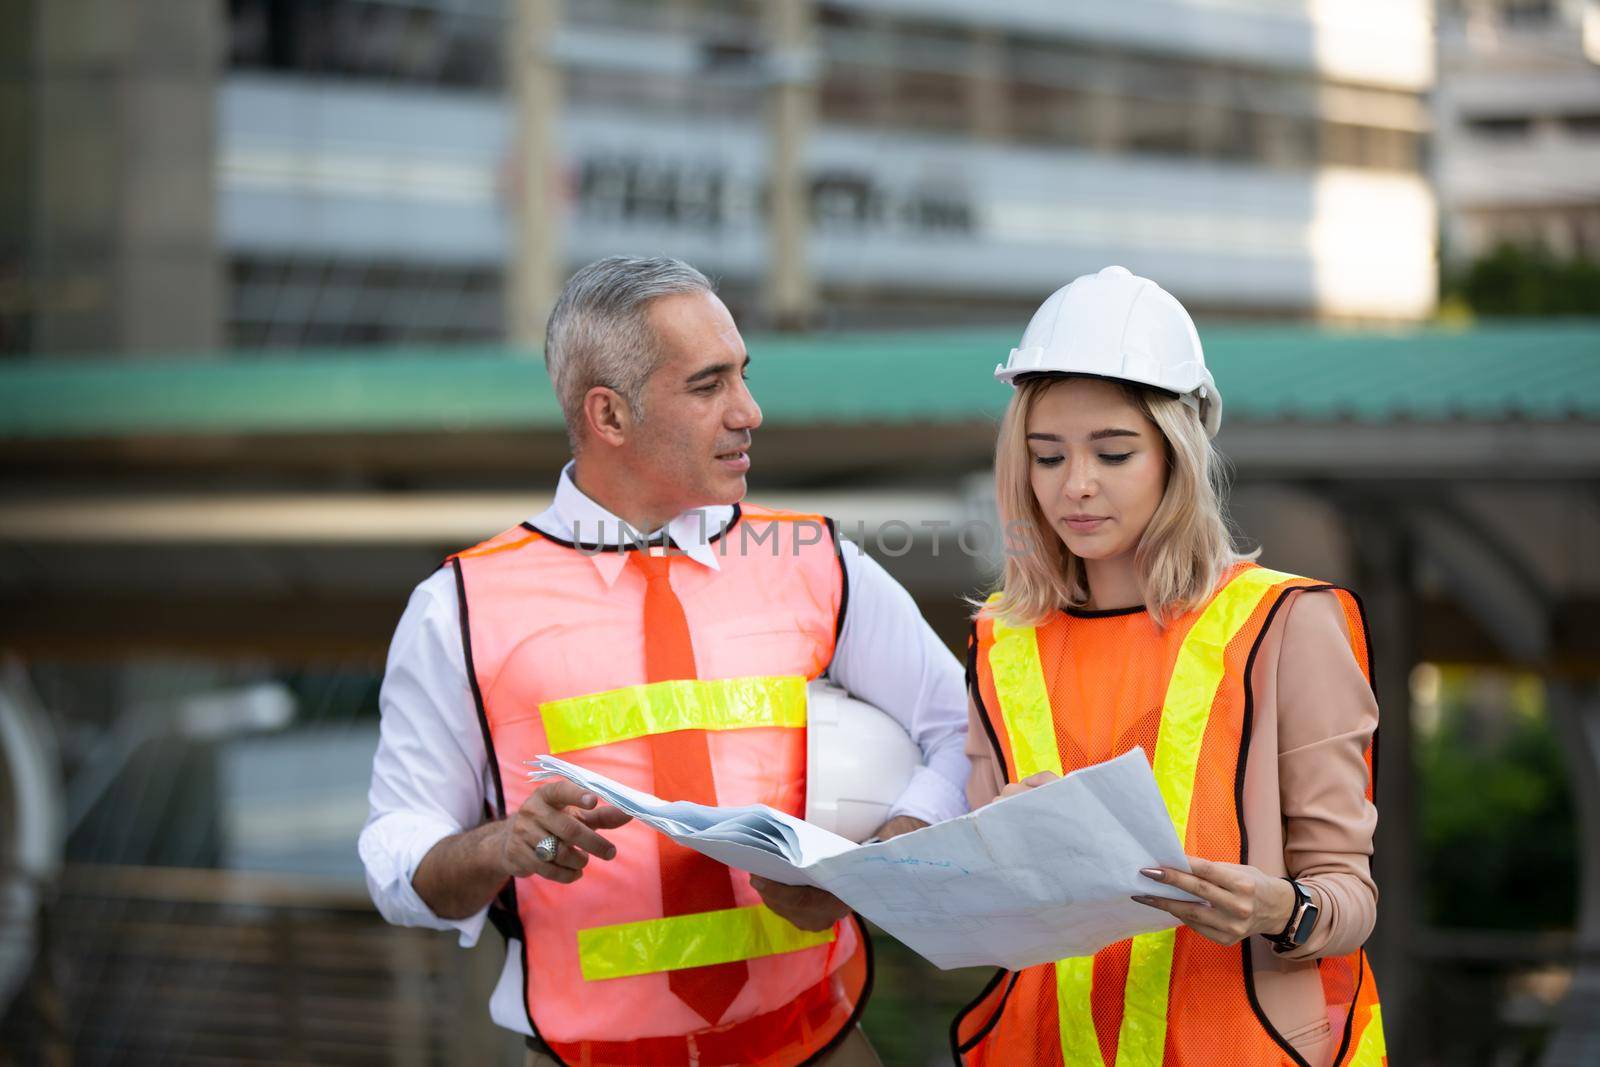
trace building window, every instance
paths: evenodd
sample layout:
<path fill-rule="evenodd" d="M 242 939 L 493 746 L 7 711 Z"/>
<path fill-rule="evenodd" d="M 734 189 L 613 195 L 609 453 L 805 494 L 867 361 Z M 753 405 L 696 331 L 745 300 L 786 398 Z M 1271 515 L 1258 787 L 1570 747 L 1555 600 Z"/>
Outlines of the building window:
<path fill-rule="evenodd" d="M 1600 138 L 1600 113 L 1588 113 L 1586 114 L 1569 114 L 1561 116 L 1560 123 L 1563 131 L 1572 136 L 1583 138 Z"/>
<path fill-rule="evenodd" d="M 1480 117 L 1465 119 L 1466 128 L 1475 135 L 1500 140 L 1518 140 L 1528 136 L 1532 128 L 1532 120 L 1527 117 Z"/>
<path fill-rule="evenodd" d="M 416 0 L 406 4 L 377 0 L 229 0 L 228 63 L 232 69 L 262 69 L 474 88 L 498 88 L 504 79 L 502 58 L 505 15 L 503 0 Z"/>
<path fill-rule="evenodd" d="M 1009 125 L 1015 137 L 1023 142 L 1071 147 L 1094 144 L 1099 148 L 1111 150 L 1121 146 L 1113 123 L 1107 122 L 1097 126 L 1090 96 L 1080 91 L 1060 86 L 1013 80 L 1008 87 Z M 1096 129 L 1103 130 L 1104 139 L 1096 137 Z"/>
<path fill-rule="evenodd" d="M 287 348 L 374 344 L 447 343 L 498 340 L 504 336 L 502 274 L 498 266 L 469 267 L 306 257 L 251 257 L 236 257 L 229 265 L 230 282 L 228 328 L 230 346 L 246 348 Z"/>

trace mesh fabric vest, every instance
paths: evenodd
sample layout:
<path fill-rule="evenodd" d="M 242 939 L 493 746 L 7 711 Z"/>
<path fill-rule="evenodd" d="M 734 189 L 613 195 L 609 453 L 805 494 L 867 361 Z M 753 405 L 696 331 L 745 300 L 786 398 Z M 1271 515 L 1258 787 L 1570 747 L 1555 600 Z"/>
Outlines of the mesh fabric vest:
<path fill-rule="evenodd" d="M 626 566 L 608 586 L 588 550 L 520 526 L 450 558 L 457 577 L 468 669 L 498 787 L 495 815 L 517 810 L 532 792 L 523 761 L 548 752 L 642 790 L 652 789 L 657 761 L 675 749 L 660 739 L 695 730 L 704 737 L 718 805 L 762 803 L 800 816 L 805 798 L 805 685 L 828 667 L 842 622 L 846 593 L 832 525 L 820 517 L 743 506 L 713 544 L 720 570 L 676 559 L 670 578 L 688 624 L 696 663 L 695 677 L 651 682 L 646 667 L 644 568 Z M 504 930 L 521 943 L 528 1023 L 560 1062 L 575 1064 L 801 1064 L 828 1050 L 858 1017 L 870 984 L 870 959 L 864 932 L 853 916 L 820 933 L 802 932 L 761 905 L 745 874 L 733 871 L 733 906 L 689 915 L 664 909 L 660 856 L 671 843 L 638 821 L 606 833 L 619 850 L 613 862 L 591 861 L 579 882 L 564 886 L 536 877 L 515 879 L 499 913 Z M 712 983 L 736 960 L 746 971 L 731 1002 L 710 1025 L 686 1003 L 681 991 L 703 974 Z"/>
<path fill-rule="evenodd" d="M 1331 590 L 1343 604 L 1352 653 L 1371 680 L 1366 628 L 1358 600 L 1347 590 L 1246 564 L 1233 569 L 1207 604 L 1159 629 L 1145 613 L 1109 613 L 1110 619 L 1057 614 L 1038 628 L 1015 628 L 984 617 L 977 622 L 971 655 L 980 715 L 1012 783 L 1044 769 L 1064 773 L 1140 748 L 1149 760 L 1185 852 L 1219 862 L 1246 863 L 1242 787 L 1251 726 L 1250 670 L 1268 626 L 1293 590 Z M 1248 942 L 1224 947 L 1181 927 L 1117 942 L 1094 955 L 997 975 L 951 1027 L 957 1061 L 971 1065 L 1064 1064 L 1074 1067 L 1307 1067 L 1258 1007 Z M 1386 1061 L 1376 987 L 1363 950 L 1316 962 L 1340 1067 L 1381 1067 Z M 1368 749 L 1368 799 L 1372 796 L 1372 750 Z"/>

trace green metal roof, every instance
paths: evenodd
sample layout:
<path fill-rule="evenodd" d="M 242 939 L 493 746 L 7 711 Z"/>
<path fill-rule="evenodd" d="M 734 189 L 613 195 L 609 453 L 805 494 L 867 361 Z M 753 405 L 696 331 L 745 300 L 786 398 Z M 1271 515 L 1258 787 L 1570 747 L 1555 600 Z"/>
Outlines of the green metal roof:
<path fill-rule="evenodd" d="M 493 347 L 239 353 L 207 358 L 30 358 L 0 363 L 0 439 L 40 439 L 154 434 L 279 433 L 556 429 L 562 420 L 538 353 Z M 1201 334 L 1230 419 L 1470 421 L 1600 419 L 1600 319 L 1491 324 L 1460 331 L 1432 328 L 1390 332 L 1347 332 L 1297 327 L 1206 328 Z M 994 329 L 911 333 L 750 337 L 752 387 L 770 425 L 958 422 L 998 416 L 1009 393 L 989 376 L 1019 335 Z"/>

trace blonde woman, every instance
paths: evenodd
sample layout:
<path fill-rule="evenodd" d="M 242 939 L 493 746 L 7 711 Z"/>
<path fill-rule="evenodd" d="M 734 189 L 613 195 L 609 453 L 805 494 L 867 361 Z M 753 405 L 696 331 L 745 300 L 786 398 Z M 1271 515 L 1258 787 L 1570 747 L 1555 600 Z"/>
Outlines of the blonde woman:
<path fill-rule="evenodd" d="M 1134 896 L 1169 927 L 1109 946 L 1094 955 L 997 975 L 951 1027 L 955 1058 L 966 1064 L 1049 1064 L 1159 1067 L 1385 1064 L 1377 988 L 1361 947 L 1374 926 L 1377 893 L 1368 867 L 1375 824 L 1371 763 L 1377 720 L 1364 620 L 1355 595 L 1336 586 L 1265 569 L 1235 549 L 1225 524 L 1212 437 L 1220 424 L 1221 402 L 1189 316 L 1175 299 L 1148 280 L 1111 266 L 1067 285 L 1045 302 L 998 378 L 1015 386 L 1000 432 L 995 465 L 998 503 L 1009 541 L 1002 586 L 977 613 L 969 650 L 971 803 L 975 807 L 1139 747 L 1149 758 L 1190 868 L 1144 870 L 1151 893 Z"/>

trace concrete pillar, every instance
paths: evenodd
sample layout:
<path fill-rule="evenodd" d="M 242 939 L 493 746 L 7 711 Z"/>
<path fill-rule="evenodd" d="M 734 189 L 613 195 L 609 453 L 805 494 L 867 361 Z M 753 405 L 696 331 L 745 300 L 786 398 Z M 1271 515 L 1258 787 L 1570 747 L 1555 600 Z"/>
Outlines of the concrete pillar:
<path fill-rule="evenodd" d="M 1414 545 L 1400 518 L 1371 512 L 1356 517 L 1353 530 L 1358 573 L 1357 587 L 1367 611 L 1375 665 L 1375 684 L 1380 710 L 1377 805 L 1379 816 L 1375 845 L 1374 874 L 1380 894 L 1376 929 L 1367 943 L 1381 993 L 1390 1063 L 1403 1064 L 1416 1062 L 1415 1031 L 1411 1024 L 1418 974 L 1413 942 L 1419 926 L 1416 851 L 1416 778 L 1412 753 L 1410 676 L 1417 662 L 1417 602 L 1414 579 Z"/>
<path fill-rule="evenodd" d="M 36 9 L 43 0 L 15 0 L 0 6 L 0 354 L 29 351 L 32 347 L 33 281 L 30 264 L 33 182 L 31 153 L 34 140 L 32 94 L 32 38 Z"/>
<path fill-rule="evenodd" d="M 998 31 L 986 28 L 974 31 L 968 101 L 971 131 L 976 139 L 989 142 L 1005 141 L 1009 131 L 1009 76 L 1006 67 L 1005 36 Z"/>
<path fill-rule="evenodd" d="M 1198 94 L 1192 128 L 1193 150 L 1200 158 L 1213 159 L 1223 155 L 1227 147 L 1231 107 L 1226 85 L 1220 72 L 1206 71 L 1196 88 Z"/>
<path fill-rule="evenodd" d="M 1301 130 L 1297 128 L 1298 119 L 1288 114 L 1267 112 L 1258 115 L 1256 122 L 1257 150 L 1258 157 L 1267 167 L 1283 170 L 1303 169 L 1312 166 L 1316 161 L 1304 142 Z"/>
<path fill-rule="evenodd" d="M 562 235 L 566 209 L 566 181 L 558 128 L 564 108 L 562 73 L 554 45 L 563 19 L 563 0 L 512 0 L 512 22 L 508 42 L 507 68 L 513 96 L 514 132 L 512 145 L 513 203 L 513 237 L 506 272 L 507 335 L 515 345 L 541 346 L 548 317 L 566 277 Z"/>
<path fill-rule="evenodd" d="M 768 23 L 769 71 L 771 78 L 769 173 L 768 260 L 765 301 L 771 322 L 779 329 L 803 329 L 811 324 L 815 314 L 815 293 L 808 262 L 809 192 L 806 170 L 806 146 L 816 109 L 814 15 L 812 0 L 770 0 L 765 6 Z"/>
<path fill-rule="evenodd" d="M 1086 102 L 1087 128 L 1085 132 L 1085 142 L 1092 151 L 1103 154 L 1115 154 L 1121 151 L 1127 139 L 1125 105 L 1120 80 L 1115 71 L 1112 60 L 1102 57 L 1095 60 L 1095 73 Z"/>
<path fill-rule="evenodd" d="M 1568 995 L 1560 1010 L 1557 1028 L 1545 1049 L 1543 1067 L 1579 1067 L 1600 1062 L 1600 685 L 1592 680 L 1559 679 L 1546 682 L 1547 706 L 1561 743 L 1572 783 L 1578 818 L 1581 877 L 1574 971 Z"/>
<path fill-rule="evenodd" d="M 38 352 L 211 351 L 222 345 L 223 293 L 214 211 L 216 96 L 223 53 L 225 5 L 187 0 L 150 0 L 134 4 L 103 0 L 11 0 L 0 19 L 11 71 L 5 82 L 4 135 L 20 157 L 8 166 L 5 252 L 21 247 L 25 279 L 18 299 L 25 305 L 26 347 Z"/>

